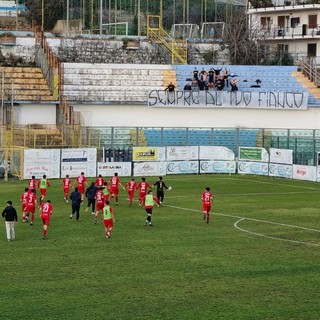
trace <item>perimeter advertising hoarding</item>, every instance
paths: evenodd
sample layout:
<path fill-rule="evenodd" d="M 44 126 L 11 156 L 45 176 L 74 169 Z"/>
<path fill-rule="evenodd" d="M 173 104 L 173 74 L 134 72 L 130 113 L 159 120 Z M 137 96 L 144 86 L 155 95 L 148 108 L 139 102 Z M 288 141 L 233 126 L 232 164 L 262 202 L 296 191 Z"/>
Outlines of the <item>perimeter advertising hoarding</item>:
<path fill-rule="evenodd" d="M 317 170 L 315 166 L 294 165 L 293 165 L 293 179 L 303 180 L 312 181 L 317 181 Z"/>
<path fill-rule="evenodd" d="M 132 163 L 130 162 L 98 162 L 97 165 L 97 172 L 98 176 L 100 174 L 105 177 L 112 176 L 114 176 L 114 173 L 118 173 L 119 176 L 131 176 L 132 172 Z"/>
<path fill-rule="evenodd" d="M 288 164 L 292 165 L 293 163 L 293 150 L 287 149 L 282 149 L 270 148 L 269 152 L 270 156 L 270 162 L 280 164 Z"/>
<path fill-rule="evenodd" d="M 134 162 L 133 167 L 133 176 L 162 176 L 166 175 L 166 163 L 164 162 Z"/>
<path fill-rule="evenodd" d="M 262 162 L 256 162 L 242 161 L 238 161 L 238 173 L 241 174 L 250 174 L 261 175 L 265 175 L 267 176 L 269 172 L 268 167 L 268 163 Z"/>
<path fill-rule="evenodd" d="M 198 160 L 199 158 L 199 147 L 197 146 L 167 146 L 166 151 L 166 160 L 169 161 L 181 161 L 194 160 Z"/>
<path fill-rule="evenodd" d="M 234 152 L 226 147 L 220 146 L 200 146 L 199 149 L 199 159 L 202 160 L 231 160 L 231 161 L 235 160 L 235 156 Z"/>
<path fill-rule="evenodd" d="M 275 163 L 269 163 L 269 176 L 279 177 L 283 178 L 287 178 L 292 179 L 293 173 L 292 165 L 281 164 Z"/>
<path fill-rule="evenodd" d="M 171 162 L 167 162 L 166 164 L 167 170 L 167 174 L 198 174 L 199 172 L 199 161 L 175 161 Z"/>
<path fill-rule="evenodd" d="M 71 177 L 75 177 L 79 176 L 83 171 L 87 177 L 96 177 L 97 155 L 97 148 L 77 148 L 75 149 L 61 149 L 61 177 L 65 177 L 66 173 Z"/>
<path fill-rule="evenodd" d="M 236 173 L 236 162 L 234 161 L 200 161 L 200 173 L 227 173 L 231 174 L 232 173 Z"/>
<path fill-rule="evenodd" d="M 264 162 L 268 162 L 269 160 L 269 156 L 267 152 L 264 148 L 250 147 L 239 147 L 239 160 L 258 161 Z"/>
<path fill-rule="evenodd" d="M 165 147 L 133 147 L 133 153 L 132 158 L 133 156 L 133 161 L 165 161 Z"/>
<path fill-rule="evenodd" d="M 30 179 L 33 175 L 37 179 L 41 178 L 45 174 L 49 178 L 60 178 L 60 149 L 25 149 L 24 152 L 24 160 L 23 179 Z"/>

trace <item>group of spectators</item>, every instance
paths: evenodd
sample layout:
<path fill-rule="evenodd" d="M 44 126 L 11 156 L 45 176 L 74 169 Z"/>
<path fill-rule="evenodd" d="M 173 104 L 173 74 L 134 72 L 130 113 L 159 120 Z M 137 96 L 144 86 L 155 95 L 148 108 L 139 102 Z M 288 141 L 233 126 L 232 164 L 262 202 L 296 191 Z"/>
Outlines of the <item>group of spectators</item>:
<path fill-rule="evenodd" d="M 184 90 L 213 90 L 216 88 L 217 91 L 222 91 L 226 88 L 230 88 L 231 91 L 238 91 L 238 85 L 237 87 L 238 80 L 235 78 L 229 81 L 230 74 L 230 70 L 226 68 L 210 68 L 208 72 L 204 68 L 200 71 L 195 67 L 192 73 L 192 78 L 191 84 L 187 83 L 184 88 Z"/>
<path fill-rule="evenodd" d="M 227 87 L 232 92 L 238 91 L 238 80 L 236 77 L 236 75 L 230 74 L 230 70 L 226 68 L 210 68 L 208 72 L 204 68 L 200 71 L 195 67 L 192 73 L 192 78 L 188 78 L 186 83 L 183 89 L 184 91 L 201 90 L 212 90 L 216 89 L 218 91 L 224 91 Z M 165 91 L 174 92 L 176 87 L 171 81 L 166 88 Z M 233 78 L 230 81 L 229 78 Z"/>

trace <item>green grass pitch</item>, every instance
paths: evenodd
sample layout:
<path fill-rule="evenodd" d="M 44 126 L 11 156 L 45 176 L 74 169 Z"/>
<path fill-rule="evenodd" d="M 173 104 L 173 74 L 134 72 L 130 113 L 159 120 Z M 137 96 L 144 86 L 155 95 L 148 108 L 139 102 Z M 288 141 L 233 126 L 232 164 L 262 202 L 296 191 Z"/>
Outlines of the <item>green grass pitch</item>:
<path fill-rule="evenodd" d="M 46 241 L 42 239 L 42 227 L 38 212 L 33 227 L 22 223 L 19 198 L 27 183 L 18 181 L 0 182 L 0 200 L 4 209 L 7 200 L 12 200 L 19 213 L 19 221 L 16 225 L 16 241 L 6 242 L 4 221 L 0 230 L 0 295 L 0 319 L 12 320 L 19 319 L 47 320 L 52 319 L 138 319 L 184 319 L 233 319 L 240 320 L 275 319 L 306 320 L 319 319 L 320 311 L 319 295 L 320 281 L 319 265 L 320 261 L 320 185 L 316 183 L 246 175 L 187 175 L 183 176 L 165 176 L 164 181 L 174 189 L 165 193 L 164 207 L 153 209 L 153 227 L 144 227 L 145 211 L 135 202 L 132 207 L 128 207 L 127 193 L 121 189 L 119 205 L 114 207 L 116 220 L 111 239 L 105 239 L 102 223 L 94 225 L 91 212 L 85 213 L 85 204 L 81 208 L 80 223 L 69 219 L 70 205 L 64 203 L 60 180 L 53 180 L 47 198 L 53 202 L 54 210 Z M 210 186 L 214 194 L 213 213 L 209 224 L 203 222 L 200 197 L 206 186 Z M 146 179 L 151 183 L 157 181 L 154 177 Z M 124 184 L 130 178 L 122 178 Z"/>

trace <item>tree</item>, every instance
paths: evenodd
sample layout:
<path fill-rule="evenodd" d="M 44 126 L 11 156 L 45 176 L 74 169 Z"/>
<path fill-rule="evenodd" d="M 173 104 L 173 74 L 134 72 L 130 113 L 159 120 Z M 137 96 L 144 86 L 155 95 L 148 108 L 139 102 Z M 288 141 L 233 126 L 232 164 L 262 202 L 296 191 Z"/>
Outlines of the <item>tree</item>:
<path fill-rule="evenodd" d="M 29 10 L 27 17 L 30 21 L 35 21 L 38 25 L 42 25 L 42 19 L 44 23 L 44 30 L 51 30 L 59 19 L 63 19 L 65 9 L 64 4 L 64 0 L 47 1 L 43 0 L 26 0 L 25 3 Z M 44 16 L 42 17 L 42 4 L 44 4 Z"/>

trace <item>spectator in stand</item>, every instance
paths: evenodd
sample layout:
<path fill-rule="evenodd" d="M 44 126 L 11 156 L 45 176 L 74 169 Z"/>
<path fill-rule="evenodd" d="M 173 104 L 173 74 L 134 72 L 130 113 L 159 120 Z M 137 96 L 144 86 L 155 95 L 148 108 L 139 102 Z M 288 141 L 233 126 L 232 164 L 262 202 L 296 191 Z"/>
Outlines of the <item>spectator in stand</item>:
<path fill-rule="evenodd" d="M 196 67 L 195 67 L 193 71 L 193 79 L 198 81 L 199 77 L 199 72 Z"/>
<path fill-rule="evenodd" d="M 202 70 L 200 73 L 200 80 L 204 82 L 206 88 L 207 84 L 207 80 L 208 74 L 204 69 L 203 67 Z"/>
<path fill-rule="evenodd" d="M 229 87 L 229 81 L 228 76 L 229 78 L 230 73 L 229 69 L 225 68 L 223 70 L 223 74 L 224 86 Z"/>
<path fill-rule="evenodd" d="M 175 88 L 175 86 L 171 81 L 166 88 L 165 91 L 168 91 L 170 93 L 174 92 Z"/>
<path fill-rule="evenodd" d="M 198 80 L 194 79 L 193 78 L 192 85 L 191 83 L 192 90 L 198 90 L 199 89 Z"/>
<path fill-rule="evenodd" d="M 186 91 L 191 91 L 192 89 L 191 85 L 189 84 L 191 83 L 186 83 L 186 85 L 185 85 L 183 90 Z"/>
<path fill-rule="evenodd" d="M 208 87 L 209 89 L 213 89 L 214 87 L 214 74 L 215 74 L 212 68 L 210 68 L 210 70 L 208 72 Z"/>
<path fill-rule="evenodd" d="M 217 91 L 223 91 L 224 87 L 224 83 L 223 79 L 218 79 L 216 85 Z"/>
<path fill-rule="evenodd" d="M 231 90 L 231 92 L 235 92 L 238 91 L 238 84 L 237 86 L 238 82 L 238 79 L 234 78 L 236 79 L 232 79 L 230 82 Z"/>
<path fill-rule="evenodd" d="M 222 69 L 221 67 L 220 69 L 218 68 L 216 69 L 212 68 L 215 74 L 215 83 L 217 83 L 217 82 L 220 77 L 220 73 Z"/>

